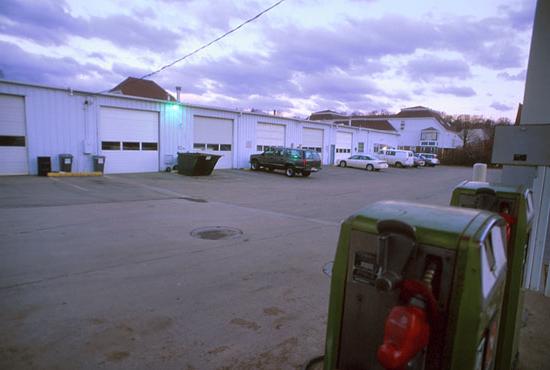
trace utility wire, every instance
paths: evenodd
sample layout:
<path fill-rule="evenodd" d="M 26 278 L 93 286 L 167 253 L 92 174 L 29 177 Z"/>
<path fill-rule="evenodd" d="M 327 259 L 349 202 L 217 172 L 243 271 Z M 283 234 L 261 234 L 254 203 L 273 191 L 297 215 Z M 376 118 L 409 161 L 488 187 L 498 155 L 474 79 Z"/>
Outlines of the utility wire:
<path fill-rule="evenodd" d="M 266 9 L 262 11 L 253 17 L 245 21 L 236 27 L 226 32 L 220 36 L 206 44 L 205 44 L 191 52 L 176 60 L 152 72 L 140 77 L 140 79 L 144 79 L 152 76 L 176 64 L 206 48 L 218 41 L 226 37 L 241 28 L 247 24 L 252 22 L 282 3 L 287 0 L 279 0 L 274 4 Z"/>

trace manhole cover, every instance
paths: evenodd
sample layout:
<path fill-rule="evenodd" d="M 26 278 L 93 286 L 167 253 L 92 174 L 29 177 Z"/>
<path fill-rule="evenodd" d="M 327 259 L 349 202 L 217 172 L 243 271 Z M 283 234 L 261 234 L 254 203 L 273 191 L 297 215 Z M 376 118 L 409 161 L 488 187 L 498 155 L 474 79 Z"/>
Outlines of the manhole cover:
<path fill-rule="evenodd" d="M 212 227 L 206 227 L 194 229 L 190 234 L 192 236 L 196 238 L 202 239 L 213 240 L 220 240 L 235 239 L 240 237 L 244 233 L 240 230 L 235 228 L 220 226 L 214 226 Z"/>
<path fill-rule="evenodd" d="M 333 261 L 332 261 L 325 264 L 322 269 L 324 274 L 330 277 L 332 275 L 332 271 L 334 263 Z"/>

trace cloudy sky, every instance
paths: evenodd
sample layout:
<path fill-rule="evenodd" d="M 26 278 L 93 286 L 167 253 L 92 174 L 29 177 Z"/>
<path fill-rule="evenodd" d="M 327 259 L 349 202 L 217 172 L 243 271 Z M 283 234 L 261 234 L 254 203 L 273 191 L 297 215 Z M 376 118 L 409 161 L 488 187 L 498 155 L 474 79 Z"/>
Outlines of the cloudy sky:
<path fill-rule="evenodd" d="M 480 114 L 492 117 L 514 117 L 518 102 L 522 102 L 534 13 L 535 0 L 287 0 L 264 16 L 196 55 L 151 78 L 171 92 L 175 86 L 182 86 L 183 101 L 220 106 L 284 111 L 291 115 L 305 116 L 313 111 L 328 109 L 347 112 L 381 110 L 397 111 L 402 107 L 422 105 L 451 114 Z M 5 79 L 94 91 L 102 91 L 113 87 L 128 76 L 140 77 L 184 55 L 272 5 L 276 0 L 164 0 L 160 1 L 64 0 L 0 0 L 0 68 Z"/>

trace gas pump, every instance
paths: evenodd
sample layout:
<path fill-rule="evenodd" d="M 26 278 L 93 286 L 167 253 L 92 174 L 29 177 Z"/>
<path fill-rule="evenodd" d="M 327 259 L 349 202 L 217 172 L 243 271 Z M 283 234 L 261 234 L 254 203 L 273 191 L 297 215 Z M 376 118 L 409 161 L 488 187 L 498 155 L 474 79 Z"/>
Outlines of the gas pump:
<path fill-rule="evenodd" d="M 498 369 L 507 370 L 516 368 L 518 357 L 519 330 L 523 308 L 524 291 L 522 287 L 524 275 L 524 267 L 534 211 L 531 192 L 522 186 L 515 187 L 481 182 L 473 182 L 465 181 L 455 188 L 452 195 L 451 205 L 461 207 L 489 210 L 500 214 L 506 220 L 507 254 L 508 266 L 502 313 L 499 332 L 499 341 L 497 347 L 496 364 Z"/>
<path fill-rule="evenodd" d="M 333 268 L 324 361 L 324 370 L 394 370 L 415 369 L 494 370 L 494 357 L 505 280 L 506 260 L 504 245 L 504 220 L 497 215 L 486 211 L 422 205 L 403 202 L 385 201 L 375 203 L 347 219 L 342 225 Z"/>

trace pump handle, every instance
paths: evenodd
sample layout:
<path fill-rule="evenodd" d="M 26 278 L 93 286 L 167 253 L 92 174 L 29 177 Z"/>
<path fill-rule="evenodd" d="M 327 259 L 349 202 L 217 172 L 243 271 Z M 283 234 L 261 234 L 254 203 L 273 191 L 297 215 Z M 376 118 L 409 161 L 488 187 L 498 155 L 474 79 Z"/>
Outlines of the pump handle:
<path fill-rule="evenodd" d="M 381 220 L 377 222 L 377 230 L 379 234 L 399 234 L 416 241 L 416 231 L 414 227 L 404 222 L 397 220 L 387 219 L 389 220 Z"/>

